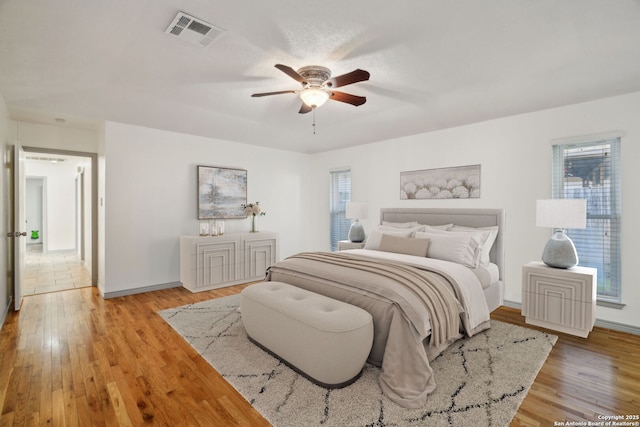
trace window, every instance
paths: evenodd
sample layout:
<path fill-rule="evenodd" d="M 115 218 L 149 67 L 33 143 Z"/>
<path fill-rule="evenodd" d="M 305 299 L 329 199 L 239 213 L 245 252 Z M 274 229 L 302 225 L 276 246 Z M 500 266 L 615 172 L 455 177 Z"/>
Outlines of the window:
<path fill-rule="evenodd" d="M 350 200 L 351 196 L 351 173 L 349 169 L 330 171 L 330 246 L 332 251 L 337 250 L 337 244 L 339 240 L 343 240 L 347 238 L 350 225 L 350 220 L 345 217 L 346 202 Z"/>
<path fill-rule="evenodd" d="M 553 164 L 552 189 L 554 198 L 579 198 L 587 200 L 587 228 L 566 230 L 577 249 L 580 265 L 598 269 L 598 281 L 597 288 L 598 300 L 614 303 L 621 303 L 621 191 L 620 168 L 620 136 L 610 136 L 587 142 L 577 142 L 553 145 Z"/>

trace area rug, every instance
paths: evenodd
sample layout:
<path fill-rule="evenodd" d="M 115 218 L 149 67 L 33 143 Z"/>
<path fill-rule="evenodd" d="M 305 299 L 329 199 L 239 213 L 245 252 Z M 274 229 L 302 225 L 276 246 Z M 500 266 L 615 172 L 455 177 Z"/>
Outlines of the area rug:
<path fill-rule="evenodd" d="M 243 326 L 239 310 L 240 294 L 158 312 L 162 317 L 275 427 L 328 426 L 342 427 L 353 426 L 475 426 L 507 426 L 515 414 L 556 340 L 556 336 L 493 320 L 490 329 L 471 338 L 459 340 L 432 362 L 437 387 L 422 409 L 406 409 L 392 402 L 383 395 L 378 384 L 379 368 L 366 364 L 361 377 L 349 387 L 330 390 L 317 386 L 249 341 Z"/>

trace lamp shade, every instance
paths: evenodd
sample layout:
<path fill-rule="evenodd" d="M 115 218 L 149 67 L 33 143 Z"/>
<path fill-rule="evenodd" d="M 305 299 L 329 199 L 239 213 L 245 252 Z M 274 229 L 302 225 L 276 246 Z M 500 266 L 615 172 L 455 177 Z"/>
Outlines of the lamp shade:
<path fill-rule="evenodd" d="M 574 229 L 581 228 L 586 228 L 586 199 L 547 199 L 543 200 L 537 200 L 536 211 L 536 225 L 539 227 L 560 228 L 565 229 L 570 228 Z"/>
<path fill-rule="evenodd" d="M 368 203 L 364 202 L 347 202 L 346 205 L 345 217 L 348 219 L 367 219 L 368 215 Z"/>
<path fill-rule="evenodd" d="M 328 92 L 319 88 L 311 87 L 302 90 L 299 95 L 302 101 L 308 106 L 312 108 L 316 108 L 321 106 L 328 100 L 330 96 Z"/>

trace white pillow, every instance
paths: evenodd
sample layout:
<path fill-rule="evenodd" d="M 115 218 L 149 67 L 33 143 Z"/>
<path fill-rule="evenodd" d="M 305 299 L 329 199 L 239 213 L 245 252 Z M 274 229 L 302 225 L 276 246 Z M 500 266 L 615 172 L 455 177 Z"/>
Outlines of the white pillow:
<path fill-rule="evenodd" d="M 477 268 L 480 264 L 481 247 L 480 236 L 476 233 L 459 233 L 443 232 L 419 232 L 415 233 L 415 238 L 428 238 L 430 242 L 427 253 L 427 257 L 449 261 L 464 265 L 471 268 Z"/>
<path fill-rule="evenodd" d="M 424 226 L 430 228 L 434 229 L 438 229 L 444 231 L 449 231 L 453 226 L 453 224 L 451 223 L 450 224 L 436 225 L 426 225 Z"/>
<path fill-rule="evenodd" d="M 475 232 L 480 231 L 485 232 L 485 231 L 490 233 L 483 242 L 482 247 L 481 264 L 487 266 L 490 262 L 490 252 L 495 242 L 499 230 L 499 226 L 488 226 L 475 228 L 462 226 L 454 225 L 450 231 L 457 232 Z"/>
<path fill-rule="evenodd" d="M 384 231 L 379 229 L 377 230 L 372 230 L 366 240 L 365 244 L 364 249 L 379 250 L 380 245 L 383 234 L 401 237 L 413 237 L 415 233 L 413 230 L 391 231 Z"/>
<path fill-rule="evenodd" d="M 458 226 L 457 230 L 454 225 L 451 231 L 446 232 L 426 226 L 425 232 L 443 233 L 448 234 L 462 234 L 469 233 L 478 235 L 481 247 L 480 248 L 479 261 L 481 265 L 488 265 L 490 262 L 490 252 L 495 235 L 491 241 L 491 235 L 492 231 L 486 229 L 486 231 L 469 227 L 464 227 Z M 497 230 L 495 232 L 497 236 Z"/>
<path fill-rule="evenodd" d="M 421 225 L 416 222 L 398 222 L 382 221 L 382 226 L 386 226 L 398 228 L 410 228 L 415 227 Z"/>
<path fill-rule="evenodd" d="M 425 226 L 423 225 L 417 224 L 417 225 L 405 228 L 400 228 L 393 226 L 379 225 L 378 224 L 377 229 L 383 231 L 423 231 Z"/>

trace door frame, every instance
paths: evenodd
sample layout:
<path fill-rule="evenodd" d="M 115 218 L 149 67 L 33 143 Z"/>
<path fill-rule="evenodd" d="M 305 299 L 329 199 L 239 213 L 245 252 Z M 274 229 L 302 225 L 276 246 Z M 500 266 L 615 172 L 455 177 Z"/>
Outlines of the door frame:
<path fill-rule="evenodd" d="M 90 158 L 91 162 L 91 252 L 91 278 L 93 286 L 97 286 L 98 282 L 98 217 L 98 213 L 99 209 L 98 204 L 98 154 L 96 153 L 46 148 L 23 146 L 23 150 L 27 153 L 55 154 L 69 156 Z"/>
<path fill-rule="evenodd" d="M 26 215 L 25 202 L 26 180 L 24 164 L 25 151 L 19 143 L 15 143 L 13 151 L 13 170 L 12 168 L 13 181 L 12 185 L 13 189 L 13 243 L 12 247 L 13 261 L 14 310 L 19 312 L 23 300 L 22 283 L 25 269 L 26 243 Z"/>

